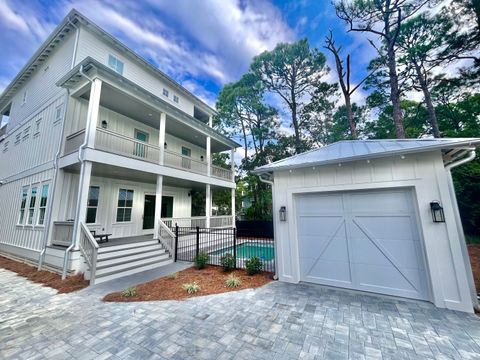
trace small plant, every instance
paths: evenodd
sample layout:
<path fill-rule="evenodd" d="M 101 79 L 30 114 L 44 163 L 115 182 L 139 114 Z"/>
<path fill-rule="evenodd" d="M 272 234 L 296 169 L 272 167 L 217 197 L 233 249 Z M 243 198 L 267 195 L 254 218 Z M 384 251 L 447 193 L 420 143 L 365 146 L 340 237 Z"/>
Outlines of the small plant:
<path fill-rule="evenodd" d="M 239 277 L 235 276 L 234 274 L 230 274 L 227 279 L 226 282 L 226 286 L 229 288 L 236 288 L 240 286 L 241 285 L 241 281 Z"/>
<path fill-rule="evenodd" d="M 170 280 L 174 280 L 177 279 L 178 274 L 175 272 L 176 273 L 169 274 L 168 277 Z"/>
<path fill-rule="evenodd" d="M 128 298 L 137 296 L 137 292 L 135 287 L 130 287 L 122 291 L 122 296 Z"/>
<path fill-rule="evenodd" d="M 193 294 L 199 291 L 200 290 L 200 286 L 195 282 L 191 283 L 187 283 L 182 285 L 182 288 L 187 291 L 188 294 Z"/>
<path fill-rule="evenodd" d="M 227 253 L 220 258 L 220 263 L 224 271 L 227 272 L 233 270 L 235 267 L 235 259 L 233 255 L 229 253 Z"/>
<path fill-rule="evenodd" d="M 247 273 L 247 274 L 251 276 L 256 274 L 260 272 L 262 269 L 263 264 L 259 258 L 255 256 L 245 261 L 245 265 Z"/>
<path fill-rule="evenodd" d="M 209 259 L 209 257 L 208 253 L 207 253 L 203 251 L 199 252 L 197 256 L 196 255 L 194 259 L 195 267 L 198 269 L 202 269 L 206 266 Z"/>

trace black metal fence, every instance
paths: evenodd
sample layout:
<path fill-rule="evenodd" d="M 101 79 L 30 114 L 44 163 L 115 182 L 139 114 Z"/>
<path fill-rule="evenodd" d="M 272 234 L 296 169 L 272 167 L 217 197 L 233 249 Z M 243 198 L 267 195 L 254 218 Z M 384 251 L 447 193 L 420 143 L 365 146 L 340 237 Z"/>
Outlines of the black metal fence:
<path fill-rule="evenodd" d="M 175 262 L 176 260 L 193 262 L 196 256 L 201 252 L 206 252 L 209 256 L 208 264 L 215 265 L 221 265 L 221 257 L 228 253 L 234 256 L 237 268 L 245 268 L 245 261 L 253 257 L 258 257 L 262 262 L 262 270 L 269 272 L 275 272 L 274 238 L 237 236 L 237 230 L 234 228 L 210 228 L 188 227 L 179 227 L 177 226 L 173 229 L 175 234 L 176 250 L 174 256 Z"/>

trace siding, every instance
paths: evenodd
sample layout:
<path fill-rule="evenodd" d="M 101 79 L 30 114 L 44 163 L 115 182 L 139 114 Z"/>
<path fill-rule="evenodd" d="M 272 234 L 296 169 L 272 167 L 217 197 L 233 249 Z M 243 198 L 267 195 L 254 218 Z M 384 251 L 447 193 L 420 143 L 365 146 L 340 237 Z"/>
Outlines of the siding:
<path fill-rule="evenodd" d="M 77 64 L 89 56 L 104 64 L 108 65 L 108 58 L 110 54 L 115 56 L 124 63 L 123 76 L 157 96 L 169 102 L 189 115 L 193 116 L 194 112 L 194 104 L 188 99 L 186 99 L 184 95 L 176 93 L 173 88 L 169 86 L 158 78 L 152 71 L 145 70 L 144 67 L 139 65 L 134 61 L 126 57 L 124 53 L 119 52 L 105 42 L 98 38 L 84 27 L 81 27 L 79 42 L 75 63 Z M 163 96 L 163 87 L 169 91 L 169 98 Z M 175 93 L 180 99 L 179 103 L 175 103 L 172 98 Z"/>

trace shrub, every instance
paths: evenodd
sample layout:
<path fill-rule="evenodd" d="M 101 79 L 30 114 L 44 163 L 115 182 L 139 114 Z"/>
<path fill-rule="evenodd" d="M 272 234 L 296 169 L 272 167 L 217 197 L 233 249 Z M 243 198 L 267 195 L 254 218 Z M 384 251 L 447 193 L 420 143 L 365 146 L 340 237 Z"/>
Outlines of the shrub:
<path fill-rule="evenodd" d="M 194 262 L 197 269 L 202 269 L 206 266 L 209 259 L 209 256 L 207 252 L 201 251 L 201 253 L 200 251 L 196 257 L 195 255 Z"/>
<path fill-rule="evenodd" d="M 229 253 L 227 253 L 220 258 L 220 263 L 223 268 L 224 271 L 227 272 L 233 270 L 235 267 L 235 259 L 233 255 Z"/>
<path fill-rule="evenodd" d="M 122 291 L 122 296 L 127 298 L 131 297 L 135 297 L 137 294 L 136 288 L 134 287 L 130 287 Z"/>
<path fill-rule="evenodd" d="M 182 285 L 182 288 L 187 291 L 188 294 L 193 294 L 199 291 L 200 290 L 200 286 L 195 282 L 191 283 L 187 283 Z"/>
<path fill-rule="evenodd" d="M 226 286 L 229 288 L 235 288 L 241 285 L 241 281 L 239 277 L 238 277 L 233 274 L 232 274 L 230 275 L 229 275 L 226 281 Z"/>
<path fill-rule="evenodd" d="M 263 267 L 261 260 L 257 257 L 255 256 L 245 261 L 245 265 L 247 273 L 247 274 L 251 276 L 256 274 L 260 272 L 262 269 L 262 265 Z"/>
<path fill-rule="evenodd" d="M 174 280 L 177 279 L 178 274 L 175 272 L 176 273 L 169 274 L 168 277 L 170 280 Z"/>

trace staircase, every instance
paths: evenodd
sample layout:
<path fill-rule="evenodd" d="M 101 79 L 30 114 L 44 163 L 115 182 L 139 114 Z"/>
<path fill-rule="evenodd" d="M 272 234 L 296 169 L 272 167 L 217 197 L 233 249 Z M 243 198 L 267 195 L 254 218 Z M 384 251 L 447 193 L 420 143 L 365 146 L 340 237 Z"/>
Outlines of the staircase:
<path fill-rule="evenodd" d="M 114 279 L 123 277 L 147 270 L 153 269 L 173 262 L 169 254 L 161 244 L 156 240 L 148 240 L 123 244 L 106 246 L 98 248 L 98 252 L 96 266 L 95 284 L 97 284 Z M 90 274 L 88 270 L 85 275 L 86 280 L 90 278 Z"/>

